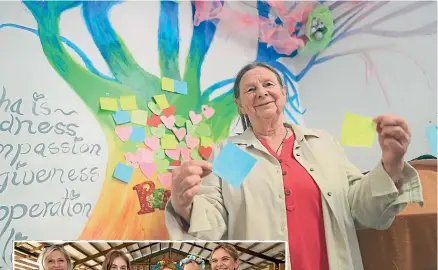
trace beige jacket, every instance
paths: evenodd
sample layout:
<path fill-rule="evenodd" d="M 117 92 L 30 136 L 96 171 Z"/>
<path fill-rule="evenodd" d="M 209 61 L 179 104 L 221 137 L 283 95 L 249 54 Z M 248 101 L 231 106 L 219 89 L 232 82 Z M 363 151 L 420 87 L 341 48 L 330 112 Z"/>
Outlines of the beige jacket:
<path fill-rule="evenodd" d="M 365 176 L 348 161 L 342 147 L 332 136 L 322 130 L 310 129 L 292 125 L 296 138 L 294 146 L 294 154 L 299 163 L 311 174 L 321 191 L 324 220 L 330 270 L 362 270 L 363 266 L 355 229 L 366 228 L 387 229 L 392 223 L 396 214 L 400 212 L 408 203 L 414 202 L 423 204 L 422 189 L 417 172 L 406 162 L 400 181 L 401 187 L 399 191 L 380 163 Z M 179 224 L 178 216 L 169 202 L 166 207 L 166 224 L 171 240 L 280 240 L 284 241 L 288 239 L 283 181 L 280 164 L 257 139 L 250 128 L 241 135 L 230 137 L 216 146 L 211 159 L 215 157 L 228 140 L 256 157 L 257 162 L 239 189 L 235 189 L 212 173 L 203 180 L 200 193 L 195 196 L 191 216 L 189 233 L 185 232 Z"/>

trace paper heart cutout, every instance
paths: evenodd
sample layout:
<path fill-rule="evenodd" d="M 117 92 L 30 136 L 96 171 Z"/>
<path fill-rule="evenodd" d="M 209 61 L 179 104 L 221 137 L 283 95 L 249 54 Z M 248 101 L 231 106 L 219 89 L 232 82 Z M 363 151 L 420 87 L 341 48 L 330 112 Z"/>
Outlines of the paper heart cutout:
<path fill-rule="evenodd" d="M 191 150 L 190 155 L 193 160 L 202 160 L 202 158 L 199 153 L 198 151 L 192 151 Z"/>
<path fill-rule="evenodd" d="M 180 154 L 184 162 L 191 160 L 191 156 L 190 152 L 192 152 L 187 148 L 179 148 L 180 152 Z M 197 151 L 192 151 L 195 152 Z"/>
<path fill-rule="evenodd" d="M 172 173 L 166 173 L 158 175 L 158 179 L 163 187 L 165 188 L 169 188 L 171 186 L 172 180 Z"/>
<path fill-rule="evenodd" d="M 181 150 L 177 148 L 178 149 L 169 149 L 165 150 L 165 154 L 170 158 L 174 160 L 179 160 Z"/>
<path fill-rule="evenodd" d="M 172 130 L 178 140 L 178 141 L 182 141 L 182 140 L 186 134 L 186 129 L 184 128 L 173 128 Z"/>
<path fill-rule="evenodd" d="M 132 133 L 133 129 L 131 126 L 116 126 L 115 128 L 115 132 L 116 134 L 121 140 L 125 142 L 126 141 L 129 139 Z"/>
<path fill-rule="evenodd" d="M 213 148 L 209 147 L 200 146 L 199 148 L 199 152 L 200 156 L 205 160 L 209 160 L 208 159 L 212 153 L 212 149 Z"/>
<path fill-rule="evenodd" d="M 213 108 L 206 105 L 202 105 L 202 107 L 201 107 L 203 115 L 208 119 L 212 117 L 215 112 L 215 110 Z"/>
<path fill-rule="evenodd" d="M 176 115 L 175 118 L 175 125 L 179 127 L 181 127 L 185 125 L 186 121 L 187 120 L 183 117 L 179 115 Z"/>
<path fill-rule="evenodd" d="M 190 120 L 186 120 L 186 126 L 187 134 L 193 135 L 198 127 L 197 125 L 193 125 L 191 121 Z"/>
<path fill-rule="evenodd" d="M 196 137 L 190 136 L 192 135 L 187 135 L 186 138 L 187 147 L 190 149 L 195 149 L 193 148 L 197 147 L 200 142 L 200 139 Z"/>
<path fill-rule="evenodd" d="M 171 162 L 170 165 L 171 166 L 176 166 L 174 167 L 179 166 L 181 165 L 181 161 L 179 160 L 175 160 Z"/>
<path fill-rule="evenodd" d="M 126 161 L 128 161 L 134 168 L 138 168 L 139 167 L 138 163 L 138 159 L 136 154 L 132 153 L 125 153 L 125 157 Z"/>
<path fill-rule="evenodd" d="M 171 116 L 172 114 L 173 116 L 176 111 L 176 109 L 174 105 L 171 105 L 171 106 L 162 110 L 163 114 L 167 117 Z"/>
<path fill-rule="evenodd" d="M 159 160 L 161 160 L 165 158 L 165 154 L 164 150 L 160 150 L 162 149 L 159 150 L 154 153 L 154 160 L 155 162 Z"/>
<path fill-rule="evenodd" d="M 158 127 L 161 123 L 161 120 L 159 116 L 154 114 L 149 118 L 147 120 L 147 125 L 154 127 Z"/>
<path fill-rule="evenodd" d="M 197 114 L 193 111 L 190 111 L 189 114 L 190 119 L 194 126 L 195 125 L 196 125 L 200 123 L 202 119 L 202 115 L 201 114 Z"/>
<path fill-rule="evenodd" d="M 155 151 L 159 149 L 160 147 L 160 139 L 157 137 L 149 137 L 144 140 L 145 145 L 151 149 L 153 151 Z"/>
<path fill-rule="evenodd" d="M 157 127 L 151 127 L 151 131 L 152 135 L 153 135 L 159 138 L 163 137 L 165 134 L 165 129 L 166 131 L 164 124 L 163 126 L 162 124 Z"/>
<path fill-rule="evenodd" d="M 178 147 L 183 148 L 187 148 L 187 144 L 183 141 L 182 141 L 178 143 Z"/>
<path fill-rule="evenodd" d="M 142 162 L 144 163 L 140 163 L 139 166 L 142 173 L 148 178 L 149 178 L 154 174 L 157 169 L 157 165 L 154 163 Z"/>
<path fill-rule="evenodd" d="M 141 148 L 137 150 L 136 154 L 135 154 L 137 158 L 137 162 L 139 163 L 146 162 L 152 163 L 154 159 L 154 153 L 150 150 L 145 148 Z"/>
<path fill-rule="evenodd" d="M 157 104 L 151 101 L 149 102 L 148 103 L 148 107 L 152 112 L 153 113 L 156 115 L 160 115 L 162 111 L 158 106 Z"/>
<path fill-rule="evenodd" d="M 174 127 L 175 121 L 175 117 L 176 116 L 172 115 L 168 117 L 166 116 L 161 116 L 160 118 L 161 122 L 165 125 L 166 128 L 171 129 Z"/>
<path fill-rule="evenodd" d="M 160 173 L 166 172 L 167 171 L 170 164 L 168 160 L 164 159 L 160 160 L 155 161 L 157 165 L 157 171 Z"/>
<path fill-rule="evenodd" d="M 198 127 L 197 127 L 195 132 L 200 136 L 210 137 L 211 135 L 211 130 L 209 125 L 205 123 L 200 123 Z"/>

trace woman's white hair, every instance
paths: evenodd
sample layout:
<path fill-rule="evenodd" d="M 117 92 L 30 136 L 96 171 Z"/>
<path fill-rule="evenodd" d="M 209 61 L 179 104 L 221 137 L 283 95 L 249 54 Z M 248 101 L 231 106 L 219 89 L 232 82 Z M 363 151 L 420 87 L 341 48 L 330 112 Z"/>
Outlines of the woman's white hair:
<path fill-rule="evenodd" d="M 66 260 L 67 266 L 67 270 L 73 270 L 73 266 L 70 255 L 67 252 L 62 246 L 58 245 L 52 245 L 54 246 L 49 246 L 45 248 L 39 256 L 38 259 L 39 270 L 46 270 L 46 264 L 47 264 L 46 260 L 47 258 L 52 252 L 57 251 L 61 252 L 64 256 Z"/>

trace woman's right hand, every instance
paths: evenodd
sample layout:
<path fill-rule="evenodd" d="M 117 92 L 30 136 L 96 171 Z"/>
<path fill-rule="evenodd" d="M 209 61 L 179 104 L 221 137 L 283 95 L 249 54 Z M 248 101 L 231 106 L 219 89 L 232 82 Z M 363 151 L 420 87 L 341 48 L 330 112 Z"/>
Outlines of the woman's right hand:
<path fill-rule="evenodd" d="M 186 162 L 185 162 L 180 166 L 172 171 L 171 200 L 172 205 L 175 211 L 183 218 L 188 222 L 190 222 L 190 217 L 192 204 L 194 196 L 199 193 L 200 189 L 200 183 L 202 178 L 210 174 L 212 169 L 212 163 L 202 160 L 191 160 Z"/>

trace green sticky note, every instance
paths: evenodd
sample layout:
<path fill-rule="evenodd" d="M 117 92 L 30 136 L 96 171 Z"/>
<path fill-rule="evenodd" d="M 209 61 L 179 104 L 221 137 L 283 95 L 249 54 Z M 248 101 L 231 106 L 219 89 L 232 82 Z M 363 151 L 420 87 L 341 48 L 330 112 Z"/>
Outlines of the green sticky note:
<path fill-rule="evenodd" d="M 165 95 L 163 94 L 159 95 L 154 95 L 153 97 L 156 103 L 159 107 L 162 110 L 168 108 L 170 106 Z"/>
<path fill-rule="evenodd" d="M 201 146 L 206 146 L 204 147 L 212 146 L 214 144 L 213 140 L 209 137 L 203 136 L 201 136 Z"/>
<path fill-rule="evenodd" d="M 371 148 L 374 142 L 375 137 L 376 133 L 376 125 L 371 117 L 367 117 L 347 112 L 345 116 L 342 128 L 340 143 L 346 146 L 350 146 L 367 148 Z"/>
<path fill-rule="evenodd" d="M 143 110 L 135 110 L 131 111 L 131 123 L 132 123 L 145 126 L 147 125 L 148 112 Z"/>
<path fill-rule="evenodd" d="M 174 135 L 164 135 L 161 139 L 161 145 L 162 149 L 176 149 L 178 144 L 178 143 Z"/>
<path fill-rule="evenodd" d="M 100 106 L 102 110 L 113 111 L 117 111 L 119 110 L 118 107 L 117 99 L 114 98 L 102 97 L 100 99 Z"/>
<path fill-rule="evenodd" d="M 163 90 L 171 92 L 174 92 L 175 90 L 174 84 L 174 80 L 169 78 L 163 77 L 161 81 L 162 85 L 161 87 L 162 89 Z"/>
<path fill-rule="evenodd" d="M 120 102 L 122 110 L 136 110 L 137 108 L 136 97 L 134 96 L 121 96 L 120 98 Z"/>

